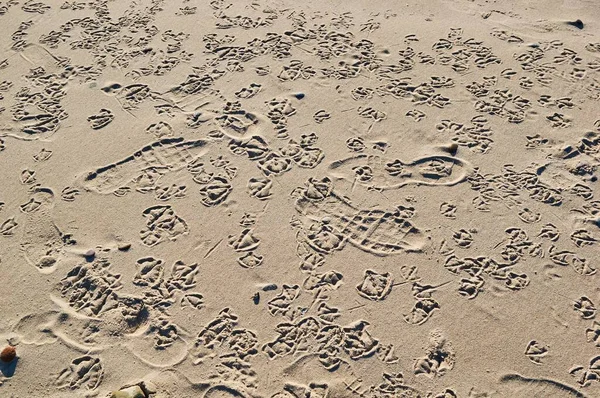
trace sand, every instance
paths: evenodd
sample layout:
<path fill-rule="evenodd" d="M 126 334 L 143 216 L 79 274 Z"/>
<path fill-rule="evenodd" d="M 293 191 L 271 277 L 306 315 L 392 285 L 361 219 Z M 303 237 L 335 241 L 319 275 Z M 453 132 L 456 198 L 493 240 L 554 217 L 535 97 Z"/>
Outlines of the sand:
<path fill-rule="evenodd" d="M 5 0 L 0 2 L 0 324 L 0 348 L 14 346 L 18 358 L 0 365 L 0 397 L 204 397 L 209 398 L 600 397 L 600 289 L 598 271 L 600 256 L 600 9 L 595 1 L 357 1 L 317 1 Z"/>

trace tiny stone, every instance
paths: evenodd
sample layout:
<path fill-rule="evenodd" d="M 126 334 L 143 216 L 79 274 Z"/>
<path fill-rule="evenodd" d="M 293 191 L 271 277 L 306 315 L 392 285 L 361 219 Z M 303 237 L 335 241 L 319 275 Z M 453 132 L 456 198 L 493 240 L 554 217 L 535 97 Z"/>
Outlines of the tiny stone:
<path fill-rule="evenodd" d="M 128 251 L 131 247 L 131 243 L 122 243 L 118 245 L 118 250 L 121 251 Z"/>
<path fill-rule="evenodd" d="M 568 21 L 567 24 L 575 27 L 579 29 L 583 29 L 584 27 L 584 26 L 583 22 L 579 19 L 575 20 L 577 21 Z"/>
<path fill-rule="evenodd" d="M 128 387 L 112 393 L 111 398 L 146 398 L 146 396 L 142 389 L 137 385 L 136 386 Z"/>
<path fill-rule="evenodd" d="M 277 290 L 277 285 L 275 284 L 265 284 L 267 285 L 263 285 L 262 288 L 263 291 L 270 291 Z"/>
<path fill-rule="evenodd" d="M 448 153 L 449 153 L 453 156 L 455 156 L 458 150 L 458 144 L 454 143 L 452 143 L 448 148 Z"/>
<path fill-rule="evenodd" d="M 12 346 L 8 346 L 4 348 L 0 354 L 0 360 L 5 363 L 9 363 L 13 361 L 16 357 L 16 349 Z"/>
<path fill-rule="evenodd" d="M 299 100 L 303 99 L 305 96 L 305 94 L 300 92 L 301 93 L 298 93 L 294 94 L 294 97 Z"/>
<path fill-rule="evenodd" d="M 91 249 L 86 252 L 85 251 L 84 257 L 89 258 L 91 258 L 95 257 L 95 253 L 96 254 L 94 250 Z"/>

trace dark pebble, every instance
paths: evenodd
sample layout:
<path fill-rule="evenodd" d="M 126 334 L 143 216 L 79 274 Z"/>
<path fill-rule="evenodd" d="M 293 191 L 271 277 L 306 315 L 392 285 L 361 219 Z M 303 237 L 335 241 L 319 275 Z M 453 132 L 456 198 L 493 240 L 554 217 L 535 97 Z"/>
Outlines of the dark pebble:
<path fill-rule="evenodd" d="M 453 156 L 455 156 L 458 150 L 458 144 L 454 143 L 441 147 L 441 151 L 442 150 L 452 155 Z"/>
<path fill-rule="evenodd" d="M 566 22 L 567 24 L 575 27 L 579 29 L 583 29 L 584 27 L 584 23 L 579 19 L 575 20 L 577 21 L 570 21 Z"/>
<path fill-rule="evenodd" d="M 540 167 L 536 170 L 536 174 L 539 175 L 540 175 L 546 170 L 546 166 L 542 166 Z"/>
<path fill-rule="evenodd" d="M 275 284 L 269 284 L 262 287 L 263 292 L 264 291 L 270 291 L 277 290 L 277 285 Z"/>
<path fill-rule="evenodd" d="M 126 251 L 130 250 L 131 246 L 131 244 L 129 243 L 121 243 L 123 244 L 119 244 L 118 249 L 120 251 Z"/>

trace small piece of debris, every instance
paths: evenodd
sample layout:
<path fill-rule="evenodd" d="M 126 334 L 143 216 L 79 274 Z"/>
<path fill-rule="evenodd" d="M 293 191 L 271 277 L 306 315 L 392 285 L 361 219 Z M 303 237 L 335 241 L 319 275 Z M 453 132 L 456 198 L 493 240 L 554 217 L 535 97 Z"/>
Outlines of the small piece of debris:
<path fill-rule="evenodd" d="M 5 363 L 11 363 L 16 357 L 16 349 L 12 346 L 8 346 L 4 348 L 0 354 L 0 360 Z"/>
<path fill-rule="evenodd" d="M 131 246 L 131 243 L 122 243 L 118 245 L 118 250 L 121 251 L 126 251 L 130 250 Z"/>
<path fill-rule="evenodd" d="M 453 143 L 442 147 L 441 148 L 443 151 L 448 153 L 453 156 L 455 156 L 458 150 L 458 145 L 457 143 Z"/>
<path fill-rule="evenodd" d="M 126 388 L 120 390 L 112 393 L 111 398 L 146 398 L 146 394 L 144 392 L 140 387 L 141 386 L 135 385 L 137 386 L 133 386 Z"/>
<path fill-rule="evenodd" d="M 261 287 L 263 291 L 272 291 L 277 290 L 277 285 L 275 284 L 266 284 Z"/>
<path fill-rule="evenodd" d="M 573 26 L 579 29 L 583 29 L 584 27 L 584 23 L 579 19 L 575 20 L 577 21 L 567 21 L 566 24 Z"/>

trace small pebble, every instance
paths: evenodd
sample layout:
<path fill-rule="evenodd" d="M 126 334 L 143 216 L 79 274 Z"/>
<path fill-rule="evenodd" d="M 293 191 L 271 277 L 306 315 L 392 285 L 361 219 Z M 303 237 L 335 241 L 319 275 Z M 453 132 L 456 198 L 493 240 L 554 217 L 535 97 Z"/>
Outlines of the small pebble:
<path fill-rule="evenodd" d="M 260 301 L 260 293 L 258 292 L 256 292 L 253 296 L 252 298 L 255 305 L 258 305 Z"/>
<path fill-rule="evenodd" d="M 263 285 L 262 288 L 263 291 L 270 291 L 277 290 L 277 285 L 275 284 L 265 284 L 267 285 Z"/>
<path fill-rule="evenodd" d="M 111 398 L 146 398 L 146 396 L 142 389 L 137 385 L 136 386 L 128 387 L 112 393 Z"/>
<path fill-rule="evenodd" d="M 442 147 L 441 149 L 446 152 L 452 155 L 453 156 L 455 156 L 458 150 L 458 144 L 456 143 L 452 143 L 452 144 Z"/>
<path fill-rule="evenodd" d="M 89 258 L 94 258 L 96 254 L 94 250 L 90 249 L 91 250 L 86 251 L 84 255 L 84 257 Z"/>
<path fill-rule="evenodd" d="M 12 346 L 8 346 L 4 348 L 0 354 L 0 360 L 5 363 L 9 363 L 13 361 L 16 357 L 16 349 Z"/>
<path fill-rule="evenodd" d="M 305 96 L 305 94 L 300 92 L 301 93 L 298 93 L 294 94 L 294 97 L 299 100 L 303 99 Z"/>
<path fill-rule="evenodd" d="M 546 166 L 545 165 L 540 167 L 536 170 L 536 174 L 539 175 L 540 175 L 546 170 Z"/>
<path fill-rule="evenodd" d="M 128 251 L 131 247 L 131 243 L 122 243 L 118 245 L 118 250 L 121 251 Z"/>
<path fill-rule="evenodd" d="M 583 29 L 584 27 L 584 26 L 583 22 L 579 19 L 575 20 L 577 21 L 570 21 L 566 22 L 567 24 L 575 27 L 579 29 Z"/>

